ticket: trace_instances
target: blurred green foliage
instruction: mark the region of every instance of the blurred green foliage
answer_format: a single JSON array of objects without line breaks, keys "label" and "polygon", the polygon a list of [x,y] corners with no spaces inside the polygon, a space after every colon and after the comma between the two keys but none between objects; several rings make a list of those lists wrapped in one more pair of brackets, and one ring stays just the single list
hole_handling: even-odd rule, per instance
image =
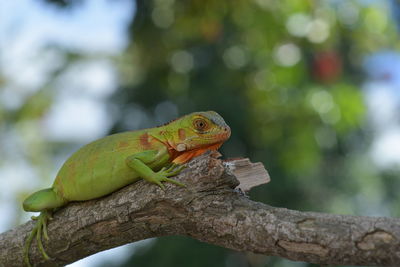
[{"label": "blurred green foliage", "polygon": [[[320,1],[222,0],[218,1],[204,0],[183,1],[165,0],[137,0],[136,12],[129,28],[129,45],[122,55],[114,59],[120,74],[120,84],[112,99],[118,113],[112,132],[151,126],[193,111],[214,110],[220,113],[232,128],[232,137],[221,149],[225,157],[249,157],[253,162],[262,161],[272,177],[271,183],[253,190],[250,195],[252,199],[273,205],[294,209],[365,215],[379,214],[380,208],[384,206],[392,216],[399,216],[398,175],[394,172],[381,173],[372,163],[366,152],[371,138],[360,84],[364,78],[360,70],[363,56],[383,48],[398,48],[395,26],[388,17],[383,2],[365,4],[361,1]],[[257,258],[253,255],[242,254],[181,237],[164,237],[137,251],[123,266],[292,266],[305,266],[306,264],[268,257]],[[19,118],[42,115],[48,107],[48,95],[41,97],[32,96],[18,113]],[[47,1],[67,7],[77,1]],[[0,107],[0,117],[5,115]]]},{"label": "blurred green foliage", "polygon": [[[215,110],[223,116],[233,129],[232,139],[223,146],[222,152],[227,157],[244,156],[264,163],[272,177],[272,182],[251,192],[252,199],[287,208],[342,213],[364,214],[368,209],[368,198],[375,194],[375,201],[391,207],[392,215],[398,215],[396,196],[385,198],[386,190],[381,187],[388,182],[374,168],[365,153],[370,139],[360,84],[362,80],[361,65],[364,56],[385,46],[394,48],[396,34],[394,26],[389,22],[383,6],[364,5],[358,1],[270,1],[266,0],[246,1],[184,1],[138,0],[136,16],[130,28],[131,43],[120,61],[121,85],[114,98],[123,115],[113,130],[122,130],[130,119],[133,105],[146,112],[148,118],[158,118],[160,103],[172,103],[161,107],[161,113],[168,114],[168,108],[175,107],[182,114],[198,110]],[[233,252],[210,247],[206,254],[204,244],[183,238],[164,238],[151,247],[132,256],[125,266],[175,266],[181,263],[185,266],[263,266],[267,260],[257,264],[242,261],[236,265],[226,263]],[[216,252],[215,261],[207,262],[208,256]],[[274,265],[290,266],[276,259]]]}]

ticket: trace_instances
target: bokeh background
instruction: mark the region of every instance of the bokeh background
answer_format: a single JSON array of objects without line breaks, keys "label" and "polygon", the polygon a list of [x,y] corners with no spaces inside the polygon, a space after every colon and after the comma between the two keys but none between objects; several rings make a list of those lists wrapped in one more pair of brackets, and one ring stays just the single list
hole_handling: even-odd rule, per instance
[{"label": "bokeh background", "polygon": [[[264,0],[189,0],[15,0],[0,3],[0,233],[24,222],[32,215],[21,211],[21,201],[32,192],[50,185],[64,160],[80,146],[102,136],[120,131],[151,127],[192,111],[215,110],[223,116],[232,129],[232,137],[221,150],[225,157],[247,157],[264,163],[272,178],[272,183],[252,189],[251,198],[271,205],[304,211],[314,211],[344,214],[396,217],[400,215],[400,167],[400,45],[399,41],[400,1],[368,0],[282,1]],[[313,266],[305,263],[245,253],[240,253],[181,237],[166,237],[136,243],[94,255],[70,266],[249,266]]]}]

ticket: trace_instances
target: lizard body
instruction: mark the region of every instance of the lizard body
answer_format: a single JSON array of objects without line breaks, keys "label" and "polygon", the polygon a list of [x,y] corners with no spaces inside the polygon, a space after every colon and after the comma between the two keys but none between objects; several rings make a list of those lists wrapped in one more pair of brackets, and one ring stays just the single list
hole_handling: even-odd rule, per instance
[{"label": "lizard body", "polygon": [[57,175],[52,187],[35,192],[24,201],[23,205],[24,211],[38,211],[42,213],[37,217],[33,217],[37,222],[25,244],[25,262],[30,267],[29,250],[32,239],[36,236],[39,249],[45,258],[49,258],[42,245],[41,234],[47,239],[47,221],[53,211],[72,201],[81,201],[93,199],[107,195],[121,188],[142,178],[159,186],[164,189],[162,182],[169,182],[181,186],[185,185],[167,177],[176,175],[182,170],[183,164],[194,157],[202,154],[208,150],[216,150],[230,137],[230,128],[216,112],[208,111],[191,113],[162,126],[142,130],[119,133],[102,138],[84,146],[74,153],[63,165]]}]

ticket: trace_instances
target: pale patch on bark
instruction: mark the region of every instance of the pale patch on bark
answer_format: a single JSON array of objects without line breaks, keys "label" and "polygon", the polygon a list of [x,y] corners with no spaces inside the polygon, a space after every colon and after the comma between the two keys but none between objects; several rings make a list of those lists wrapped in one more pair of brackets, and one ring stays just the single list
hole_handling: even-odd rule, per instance
[{"label": "pale patch on bark", "polygon": [[362,239],[361,241],[357,243],[357,247],[363,250],[374,250],[378,245],[387,244],[394,242],[394,236],[384,231],[379,230],[371,233],[366,234]]},{"label": "pale patch on bark", "polygon": [[289,252],[293,252],[309,254],[314,254],[323,257],[327,255],[329,251],[329,250],[320,245],[316,244],[299,242],[293,242],[282,240],[278,240],[278,245],[283,248]]}]

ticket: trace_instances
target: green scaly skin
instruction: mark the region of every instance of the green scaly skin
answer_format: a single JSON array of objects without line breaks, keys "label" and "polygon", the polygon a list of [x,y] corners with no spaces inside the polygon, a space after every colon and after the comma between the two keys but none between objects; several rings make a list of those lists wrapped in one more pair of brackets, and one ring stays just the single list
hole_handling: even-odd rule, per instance
[{"label": "green scaly skin", "polygon": [[166,186],[161,182],[168,182],[180,186],[185,185],[168,177],[175,176],[181,172],[185,163],[194,157],[202,154],[208,150],[216,150],[230,137],[230,129],[221,116],[212,110],[205,112],[195,112],[177,119],[165,125],[153,128],[114,134],[95,141],[84,146],[72,155],[63,165],[57,175],[52,187],[35,192],[24,201],[23,205],[24,211],[41,212],[39,216],[31,218],[37,221],[26,241],[24,248],[24,260],[27,266],[31,266],[29,259],[29,250],[34,237],[45,260],[50,258],[45,251],[42,242],[42,236],[48,241],[47,222],[51,217],[52,212],[72,201],[83,201],[98,198],[109,194],[121,188],[142,178],[157,185],[164,190]]}]

